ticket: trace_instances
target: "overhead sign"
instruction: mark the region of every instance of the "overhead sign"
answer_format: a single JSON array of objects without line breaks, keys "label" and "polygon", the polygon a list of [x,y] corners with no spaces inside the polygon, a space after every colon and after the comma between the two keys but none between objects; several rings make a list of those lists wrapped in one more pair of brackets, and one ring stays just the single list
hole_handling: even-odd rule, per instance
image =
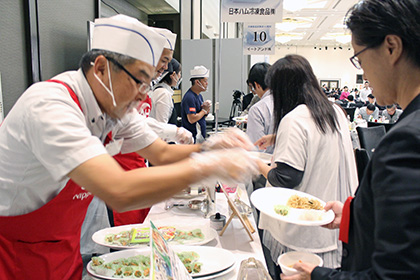
[{"label": "overhead sign", "polygon": [[282,6],[283,0],[222,0],[221,13],[221,21],[224,22],[281,22],[282,18]]},{"label": "overhead sign", "polygon": [[257,54],[264,55],[270,55],[275,53],[275,23],[264,24],[266,23],[245,23],[243,33],[243,55],[253,55]]}]

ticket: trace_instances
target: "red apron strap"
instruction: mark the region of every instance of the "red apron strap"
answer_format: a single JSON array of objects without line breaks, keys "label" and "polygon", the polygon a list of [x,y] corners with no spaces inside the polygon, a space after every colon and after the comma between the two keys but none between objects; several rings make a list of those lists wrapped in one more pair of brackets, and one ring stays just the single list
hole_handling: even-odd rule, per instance
[{"label": "red apron strap", "polygon": [[354,197],[350,197],[352,196],[348,197],[344,204],[340,226],[339,236],[339,240],[340,240],[345,243],[348,243],[349,236],[350,218],[350,208],[351,202]]},{"label": "red apron strap", "polygon": [[53,82],[58,83],[66,87],[70,94],[70,95],[75,102],[79,107],[82,112],[84,111],[82,109],[80,103],[77,96],[71,88],[64,82],[59,80],[51,79],[46,81],[49,82]]}]

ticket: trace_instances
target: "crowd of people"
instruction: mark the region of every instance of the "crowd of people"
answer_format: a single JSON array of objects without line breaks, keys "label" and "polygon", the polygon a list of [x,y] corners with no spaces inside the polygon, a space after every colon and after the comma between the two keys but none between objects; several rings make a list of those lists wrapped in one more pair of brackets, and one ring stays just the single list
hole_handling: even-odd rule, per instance
[{"label": "crowd of people", "polygon": [[369,81],[365,80],[363,88],[359,91],[356,87],[349,91],[346,85],[342,90],[338,89],[330,89],[324,84],[322,85],[323,93],[337,104],[344,108],[355,108],[354,114],[351,119],[357,118],[372,122],[379,122],[394,123],[398,121],[398,119],[402,112],[401,108],[397,103],[380,105],[376,102],[376,98],[373,94],[373,89],[370,85]]}]

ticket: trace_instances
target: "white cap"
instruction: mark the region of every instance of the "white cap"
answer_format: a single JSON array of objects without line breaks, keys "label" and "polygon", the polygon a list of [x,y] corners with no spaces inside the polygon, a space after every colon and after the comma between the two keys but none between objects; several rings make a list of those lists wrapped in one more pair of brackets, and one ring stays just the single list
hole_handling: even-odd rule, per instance
[{"label": "white cap", "polygon": [[171,49],[169,50],[174,50],[176,42],[177,34],[171,32],[170,30],[161,28],[152,27],[153,30],[164,37],[165,37],[166,41],[164,48]]},{"label": "white cap", "polygon": [[209,77],[210,70],[205,67],[201,65],[202,66],[196,66],[190,71],[191,77],[192,78],[200,78]]},{"label": "white cap", "polygon": [[156,66],[159,60],[166,42],[166,39],[151,28],[134,18],[123,15],[117,15],[107,18],[103,18],[95,19],[95,23],[93,32],[92,49],[100,49],[110,51],[129,56],[150,64]]}]

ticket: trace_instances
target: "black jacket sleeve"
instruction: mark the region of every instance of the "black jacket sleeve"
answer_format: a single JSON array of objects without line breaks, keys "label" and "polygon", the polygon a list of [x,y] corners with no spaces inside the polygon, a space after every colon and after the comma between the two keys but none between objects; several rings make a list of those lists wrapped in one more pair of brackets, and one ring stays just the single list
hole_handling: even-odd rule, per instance
[{"label": "black jacket sleeve", "polygon": [[293,188],[298,185],[301,182],[303,175],[304,172],[296,169],[287,164],[279,162],[276,162],[277,166],[269,171],[267,178],[269,182],[272,186],[279,187],[289,188]]}]

